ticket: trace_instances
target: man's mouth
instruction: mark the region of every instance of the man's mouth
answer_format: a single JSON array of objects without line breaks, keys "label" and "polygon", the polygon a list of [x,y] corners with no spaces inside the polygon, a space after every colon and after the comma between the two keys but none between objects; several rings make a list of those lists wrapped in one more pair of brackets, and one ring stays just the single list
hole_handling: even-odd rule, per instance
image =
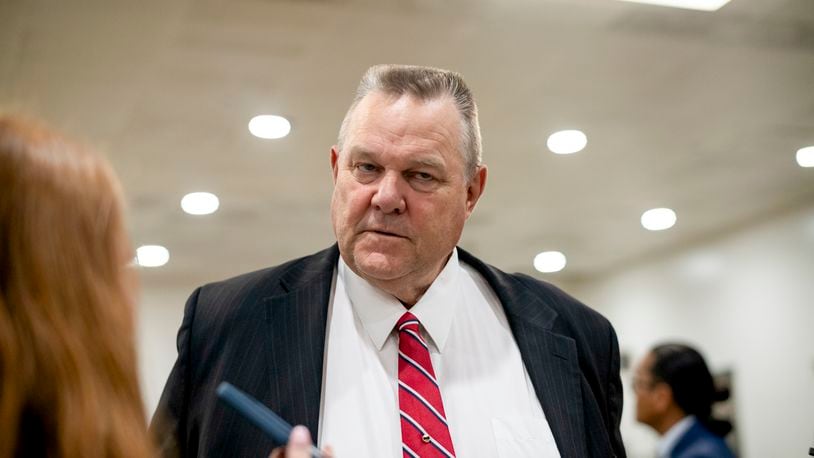
[{"label": "man's mouth", "polygon": [[387,231],[370,229],[366,231],[369,232],[376,234],[385,236],[402,238],[406,238],[405,236],[395,233]]}]

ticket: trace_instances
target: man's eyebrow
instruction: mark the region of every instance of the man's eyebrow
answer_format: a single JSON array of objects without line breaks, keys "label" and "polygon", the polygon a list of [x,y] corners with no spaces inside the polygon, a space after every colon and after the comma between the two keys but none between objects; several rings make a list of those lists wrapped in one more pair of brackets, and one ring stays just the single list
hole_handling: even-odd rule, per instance
[{"label": "man's eyebrow", "polygon": [[433,157],[424,157],[420,158],[411,160],[412,163],[419,167],[427,167],[437,169],[443,169],[445,164],[440,159]]},{"label": "man's eyebrow", "polygon": [[357,147],[353,147],[349,152],[349,156],[354,158],[361,159],[373,159],[378,155],[365,149]]},{"label": "man's eyebrow", "polygon": [[[445,165],[444,161],[434,156],[429,155],[416,158],[411,158],[407,161],[411,167],[426,167],[436,169],[443,169]],[[375,162],[380,154],[356,146],[349,151],[349,156],[357,160],[369,160]]]}]

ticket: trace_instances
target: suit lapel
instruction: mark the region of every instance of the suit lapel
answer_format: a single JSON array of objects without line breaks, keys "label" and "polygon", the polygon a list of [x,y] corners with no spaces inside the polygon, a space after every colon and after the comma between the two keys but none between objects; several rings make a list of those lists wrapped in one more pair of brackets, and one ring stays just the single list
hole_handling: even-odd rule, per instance
[{"label": "suit lapel", "polygon": [[286,293],[263,299],[268,335],[266,351],[270,384],[270,407],[292,424],[302,424],[308,427],[316,441],[319,421],[327,314],[334,268],[338,257],[338,249],[333,247],[295,264],[281,277],[281,286]]},{"label": "suit lapel", "polygon": [[575,340],[556,332],[557,313],[535,294],[531,293],[526,286],[515,279],[485,264],[470,254],[458,248],[460,259],[472,266],[484,276],[502,303],[526,368],[553,434],[561,456],[588,456],[583,415],[580,372]]}]

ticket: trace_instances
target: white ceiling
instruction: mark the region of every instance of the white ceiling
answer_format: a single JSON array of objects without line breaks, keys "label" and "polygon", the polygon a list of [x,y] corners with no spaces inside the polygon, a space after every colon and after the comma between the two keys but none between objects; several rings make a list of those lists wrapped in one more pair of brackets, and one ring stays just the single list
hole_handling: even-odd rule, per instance
[{"label": "white ceiling", "polygon": [[[331,186],[328,152],[360,75],[374,63],[413,63],[462,71],[478,98],[489,178],[486,193],[463,235],[462,245],[504,270],[532,273],[567,285],[587,281],[616,269],[682,249],[814,203],[814,169],[800,169],[793,160],[796,149],[814,144],[814,0],[735,0],[717,12],[705,13],[606,0],[310,0],[62,1],[0,0],[0,108],[39,116],[107,153],[122,178],[130,206],[130,226],[135,244],[158,243],[170,248],[172,259],[165,267],[143,272],[147,283],[193,285],[273,264],[321,249],[333,241],[327,213]],[[292,135],[282,140],[259,140],[245,129],[250,116],[262,113],[280,114],[292,120]],[[546,135],[562,128],[578,128],[588,133],[588,148],[574,156],[557,156],[545,151]],[[178,204],[184,193],[203,190],[218,194],[222,210],[209,217],[184,215]],[[642,211],[664,205],[678,212],[678,224],[670,231],[646,232],[638,223]],[[535,274],[530,263],[537,252],[551,249],[566,252],[570,264],[562,273]]]}]

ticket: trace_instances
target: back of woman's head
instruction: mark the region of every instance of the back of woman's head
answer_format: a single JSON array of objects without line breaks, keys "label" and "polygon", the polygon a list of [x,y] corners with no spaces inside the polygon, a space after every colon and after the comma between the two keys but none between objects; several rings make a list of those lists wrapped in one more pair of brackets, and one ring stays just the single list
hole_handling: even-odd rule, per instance
[{"label": "back of woman's head", "polygon": [[666,343],[654,347],[652,351],[653,361],[651,372],[654,378],[663,382],[670,386],[675,403],[688,415],[694,415],[710,429],[717,434],[724,436],[731,428],[728,422],[712,419],[712,406],[716,401],[721,400],[721,394],[717,391],[713,378],[703,357],[698,351],[687,345],[676,343]]},{"label": "back of woman's head", "polygon": [[[112,169],[100,157],[36,124],[11,117],[0,117],[0,332],[0,443],[0,456],[10,456],[33,446],[51,456],[144,456],[149,453],[144,415],[137,382],[132,299],[133,287],[127,264],[131,255],[124,227],[121,193]],[[25,438],[37,436],[38,443],[33,444]]]}]

